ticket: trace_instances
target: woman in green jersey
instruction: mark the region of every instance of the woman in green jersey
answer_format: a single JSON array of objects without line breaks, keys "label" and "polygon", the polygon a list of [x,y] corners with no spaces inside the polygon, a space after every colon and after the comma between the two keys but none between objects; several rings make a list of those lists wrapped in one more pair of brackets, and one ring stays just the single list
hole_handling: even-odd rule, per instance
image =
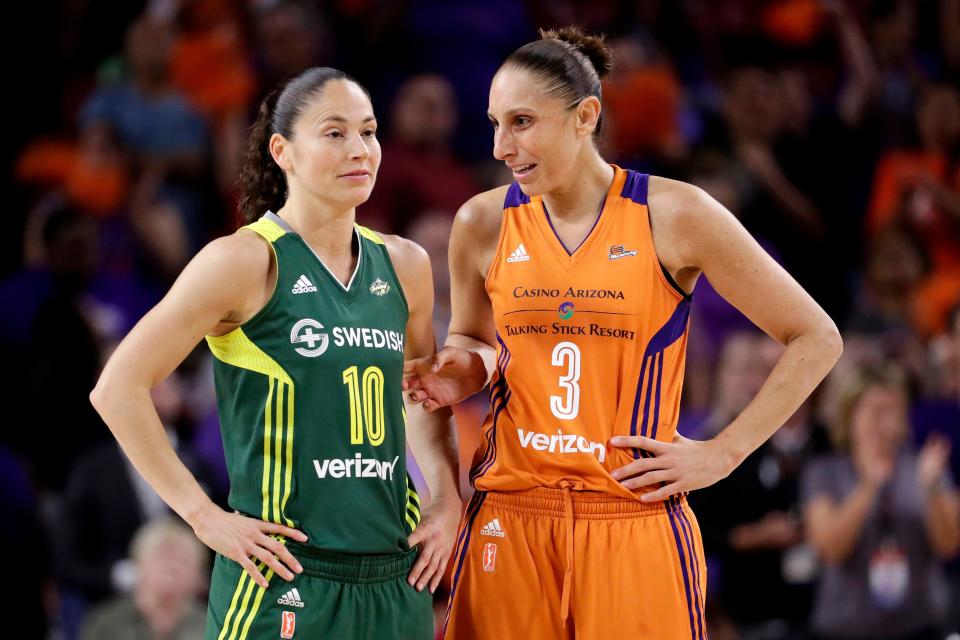
[{"label": "woman in green jersey", "polygon": [[[432,634],[431,599],[449,556],[460,511],[455,440],[449,412],[431,414],[403,400],[401,380],[404,359],[430,356],[436,349],[431,323],[433,291],[428,255],[414,243],[355,225],[355,208],[370,197],[381,156],[371,102],[365,89],[343,72],[315,67],[292,79],[263,101],[239,180],[246,226],[205,246],[188,265],[162,301],[143,318],[115,350],[90,398],[139,472],[217,555],[211,584],[206,639],[215,640],[274,637],[429,638]],[[151,401],[148,390],[172,372],[204,336],[215,358],[216,391],[231,487],[228,513],[213,504],[172,450]],[[419,499],[406,472],[404,450],[408,441],[424,473],[433,498],[421,521]]]}]

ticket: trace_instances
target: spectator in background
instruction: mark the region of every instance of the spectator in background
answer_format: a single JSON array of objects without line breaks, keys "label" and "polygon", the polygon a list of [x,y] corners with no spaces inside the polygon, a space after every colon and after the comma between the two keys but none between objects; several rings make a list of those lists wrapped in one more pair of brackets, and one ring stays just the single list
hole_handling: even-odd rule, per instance
[{"label": "spectator in background", "polygon": [[876,171],[867,221],[868,234],[875,235],[893,223],[899,224],[918,237],[931,262],[931,270],[919,290],[914,317],[915,324],[922,336],[929,337],[944,329],[947,311],[960,295],[960,93],[954,85],[934,84],[925,88],[921,95],[915,118],[919,144],[913,147],[900,147],[885,152],[881,157]]},{"label": "spectator in background", "polygon": [[[170,65],[174,36],[170,23],[142,16],[128,29],[124,56],[126,75],[121,81],[99,87],[81,108],[79,119],[83,129],[98,123],[109,124],[131,152],[134,160],[134,182],[129,203],[131,222],[141,238],[159,259],[162,277],[174,276],[205,237],[207,224],[203,204],[209,178],[207,125],[202,116],[172,84]],[[171,254],[168,248],[169,239],[175,235],[182,246]]]},{"label": "spectator in background", "polygon": [[426,74],[412,77],[401,86],[395,98],[391,113],[390,136],[383,146],[383,160],[375,189],[369,201],[358,209],[358,218],[363,224],[391,233],[406,234],[420,212],[437,209],[453,213],[477,191],[477,185],[468,167],[457,158],[451,146],[458,122],[458,109],[451,84],[439,75]]},{"label": "spectator in background", "polygon": [[205,578],[208,568],[208,554],[189,528],[174,520],[164,520],[145,525],[137,531],[129,552],[136,569],[136,585],[131,594],[118,597],[92,611],[82,627],[81,640],[197,640],[204,636],[205,611],[198,598],[205,589]]},{"label": "spectator in background", "polygon": [[[689,499],[697,511],[711,565],[711,579],[716,580],[713,599],[718,623],[728,616],[739,630],[742,640],[770,640],[802,637],[810,609],[815,563],[804,542],[799,505],[800,471],[811,455],[827,450],[828,446],[812,419],[811,403],[807,402],[765,443],[723,481],[691,494]],[[713,411],[704,425],[701,437],[712,437],[733,420],[753,398],[779,358],[783,348],[765,335],[753,332],[734,334],[725,345],[718,368]]]},{"label": "spectator in background", "polygon": [[843,385],[838,415],[830,433],[838,453],[816,459],[804,470],[802,492],[808,539],[824,562],[812,617],[812,629],[825,639],[878,638],[921,640],[940,640],[949,597],[940,564],[960,550],[960,504],[946,468],[950,446],[942,436],[931,435],[917,454],[908,447],[907,393],[902,374],[894,368],[869,366],[851,370]]},{"label": "spectator in background", "polygon": [[256,64],[262,94],[268,87],[273,87],[310,67],[327,65],[333,46],[331,32],[314,3],[294,0],[279,0],[274,2],[255,3],[253,18],[257,45]]},{"label": "spectator in background", "polygon": [[[80,458],[65,490],[58,520],[56,543],[64,609],[64,621],[68,637],[90,605],[101,602],[111,594],[127,592],[134,583],[133,566],[127,559],[128,548],[137,530],[144,525],[170,516],[171,512],[163,501],[133,467],[115,442],[107,442]],[[174,427],[183,409],[183,398],[179,376],[174,373],[151,390],[151,398],[175,448],[180,448]],[[211,485],[209,472],[182,452],[182,456],[207,492]]]}]

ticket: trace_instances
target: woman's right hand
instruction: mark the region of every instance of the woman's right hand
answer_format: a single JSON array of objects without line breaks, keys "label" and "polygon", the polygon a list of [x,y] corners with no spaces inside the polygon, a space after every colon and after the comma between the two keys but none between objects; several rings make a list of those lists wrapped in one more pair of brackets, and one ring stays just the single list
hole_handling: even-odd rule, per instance
[{"label": "woman's right hand", "polygon": [[455,404],[481,390],[486,383],[487,372],[482,358],[474,352],[456,347],[446,346],[431,356],[406,361],[404,365],[402,388],[409,393],[410,400],[416,403],[422,403],[423,409],[430,413],[440,407]]},{"label": "woman's right hand", "polygon": [[257,559],[287,581],[293,580],[295,574],[302,573],[303,568],[282,542],[269,536],[280,535],[305,543],[308,537],[299,530],[226,511],[212,503],[192,523],[195,534],[202,542],[215,551],[239,564],[260,587],[267,588],[268,582],[251,558]]}]

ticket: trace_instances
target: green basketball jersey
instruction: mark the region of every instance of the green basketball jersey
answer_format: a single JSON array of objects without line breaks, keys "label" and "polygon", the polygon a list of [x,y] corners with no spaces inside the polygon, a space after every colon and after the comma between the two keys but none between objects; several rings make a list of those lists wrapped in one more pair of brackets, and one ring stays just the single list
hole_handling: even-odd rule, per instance
[{"label": "green basketball jersey", "polygon": [[354,233],[360,251],[355,271],[347,287],[335,278],[307,244],[280,217],[270,212],[248,227],[271,243],[277,267],[277,286],[263,309],[241,326],[222,336],[206,336],[215,360],[215,384],[230,484],[229,505],[240,513],[301,529],[309,536],[309,544],[328,550],[359,554],[391,553],[407,549],[406,537],[419,524],[419,501],[406,470],[404,413],[401,384],[408,307],[384,242],[373,232],[357,225]]}]

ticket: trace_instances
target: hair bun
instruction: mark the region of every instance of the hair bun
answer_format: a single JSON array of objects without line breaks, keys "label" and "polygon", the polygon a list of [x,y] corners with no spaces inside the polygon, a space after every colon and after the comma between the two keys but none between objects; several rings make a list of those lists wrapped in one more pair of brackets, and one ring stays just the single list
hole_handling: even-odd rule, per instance
[{"label": "hair bun", "polygon": [[605,36],[601,34],[597,35],[590,35],[584,32],[580,27],[568,26],[557,29],[540,30],[541,39],[555,39],[566,43],[570,45],[589,59],[600,78],[609,74],[613,66],[613,54],[605,42]]}]

